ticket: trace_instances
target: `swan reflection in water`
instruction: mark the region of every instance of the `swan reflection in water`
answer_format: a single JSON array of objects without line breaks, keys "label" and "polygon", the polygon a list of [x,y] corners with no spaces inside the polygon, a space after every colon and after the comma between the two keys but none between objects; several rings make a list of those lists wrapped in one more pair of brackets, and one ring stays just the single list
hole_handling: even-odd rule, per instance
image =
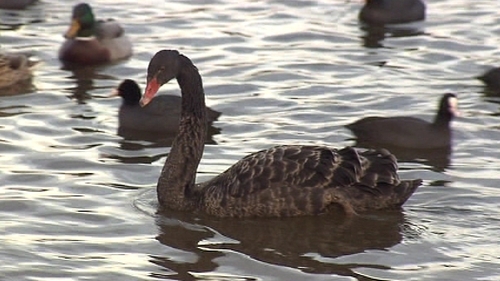
[{"label": "swan reflection in water", "polygon": [[100,87],[96,85],[95,80],[115,80],[116,78],[110,75],[105,74],[100,72],[106,67],[102,66],[88,66],[82,67],[77,65],[67,64],[63,64],[62,69],[67,71],[72,74],[65,78],[73,81],[70,86],[65,89],[68,94],[69,92],[69,98],[73,100],[79,104],[85,104],[93,98],[91,92],[100,88]]},{"label": "swan reflection in water", "polygon": [[[415,235],[414,227],[405,218],[401,210],[373,212],[369,215],[349,217],[340,212],[336,215],[288,218],[284,220],[276,219],[254,219],[232,220],[201,217],[193,219],[193,214],[167,211],[158,215],[157,222],[160,232],[156,239],[166,247],[197,255],[194,261],[177,260],[167,253],[163,256],[151,256],[151,262],[165,268],[168,273],[163,274],[159,273],[153,275],[159,278],[165,278],[177,280],[196,280],[196,273],[208,273],[216,271],[219,266],[217,259],[225,256],[228,251],[243,254],[253,260],[277,266],[298,269],[306,273],[317,274],[331,274],[354,277],[358,280],[375,280],[356,272],[356,268],[391,269],[384,265],[376,264],[335,262],[335,258],[347,255],[359,254],[369,250],[386,250],[400,243],[404,237]],[[250,266],[246,271],[252,271]],[[241,267],[240,272],[246,270]]]}]

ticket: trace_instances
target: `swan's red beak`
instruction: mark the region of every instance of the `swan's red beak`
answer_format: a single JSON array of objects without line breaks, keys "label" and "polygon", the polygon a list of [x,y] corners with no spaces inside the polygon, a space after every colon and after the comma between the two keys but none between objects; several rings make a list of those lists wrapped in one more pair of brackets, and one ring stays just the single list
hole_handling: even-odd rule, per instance
[{"label": "swan's red beak", "polygon": [[158,82],[156,77],[153,77],[147,84],[145,92],[143,96],[140,101],[140,105],[143,107],[147,105],[153,98],[158,91],[160,87],[160,85]]}]

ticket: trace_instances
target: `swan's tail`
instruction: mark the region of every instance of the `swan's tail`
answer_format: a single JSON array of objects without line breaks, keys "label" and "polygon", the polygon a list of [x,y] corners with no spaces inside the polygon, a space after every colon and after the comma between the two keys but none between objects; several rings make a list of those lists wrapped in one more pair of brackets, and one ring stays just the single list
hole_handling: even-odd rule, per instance
[{"label": "swan's tail", "polygon": [[350,207],[356,212],[362,212],[370,210],[393,209],[401,207],[411,196],[422,183],[422,179],[408,180],[400,180],[397,171],[398,169],[396,157],[384,148],[379,150],[370,150],[359,153],[363,172],[359,182],[345,189],[345,198],[349,198]]},{"label": "swan's tail", "polygon": [[417,179],[413,180],[404,180],[397,186],[393,188],[393,195],[391,196],[391,200],[389,200],[389,207],[391,206],[395,208],[401,207],[412,195],[416,190],[422,183],[422,179]]}]

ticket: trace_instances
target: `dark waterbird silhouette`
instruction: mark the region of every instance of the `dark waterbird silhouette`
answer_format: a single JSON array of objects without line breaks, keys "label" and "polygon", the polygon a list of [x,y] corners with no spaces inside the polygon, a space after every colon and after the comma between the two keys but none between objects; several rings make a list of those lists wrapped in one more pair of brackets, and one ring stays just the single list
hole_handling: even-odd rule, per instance
[{"label": "dark waterbird silhouette", "polygon": [[359,19],[364,22],[370,24],[377,24],[381,25],[386,24],[397,24],[406,23],[423,20],[425,19],[426,8],[424,3],[420,0],[366,0],[364,5],[360,11],[359,15]]},{"label": "dark waterbird silhouette", "polygon": [[8,9],[19,10],[27,8],[30,5],[36,2],[38,0],[0,0],[0,9]]},{"label": "dark waterbird silhouette", "polygon": [[[279,219],[258,219],[224,220],[202,216],[195,217],[191,214],[169,211],[165,211],[157,216],[157,224],[160,230],[157,240],[170,249],[196,255],[197,259],[190,261],[177,261],[167,254],[151,256],[151,262],[167,269],[169,279],[180,280],[196,280],[196,273],[213,273],[220,265],[219,259],[229,252],[238,253],[250,260],[274,266],[296,269],[309,274],[329,274],[353,277],[357,280],[379,280],[362,274],[357,270],[361,267],[382,270],[391,270],[388,267],[376,261],[355,263],[336,262],[332,259],[343,256],[363,253],[370,250],[386,250],[400,243],[404,239],[411,239],[419,234],[420,229],[407,221],[400,210],[375,211],[369,215],[348,217],[341,214],[332,214],[332,216],[298,217],[285,220]],[[328,258],[327,263],[316,257]],[[160,272],[157,278],[162,278]],[[249,266],[248,270],[254,268]]]},{"label": "dark waterbird silhouette", "polygon": [[[181,97],[172,95],[157,95],[146,107],[141,107],[139,103],[142,95],[139,85],[134,80],[126,79],[120,83],[118,87],[113,91],[112,96],[120,96],[122,99],[122,103],[119,109],[118,118],[119,123],[118,134],[128,139],[158,140],[159,139],[167,140],[171,144],[178,131],[181,112]],[[212,127],[214,121],[217,120],[221,113],[210,108],[206,107],[207,124],[210,125],[206,135],[209,137],[220,132],[217,128]]]},{"label": "dark waterbird silhouette", "polygon": [[330,212],[339,205],[348,215],[377,209],[398,208],[406,201],[421,183],[421,180],[401,181],[397,173],[397,162],[395,157],[386,150],[359,152],[349,146],[340,150],[322,146],[290,145],[279,146],[253,153],[245,157],[221,174],[206,182],[195,184],[196,171],[202,156],[204,147],[203,141],[206,134],[206,115],[204,93],[201,76],[190,59],[174,50],[162,50],[155,54],[148,65],[147,86],[141,104],[146,105],[150,102],[161,86],[176,77],[182,93],[182,107],[179,133],[174,140],[157,184],[157,191],[160,208],[206,213],[214,216],[225,217],[278,217],[320,214]]},{"label": "dark waterbird silhouette", "polygon": [[447,93],[440,99],[438,111],[432,123],[413,117],[406,116],[384,117],[374,116],[376,117],[366,117],[345,126],[353,132],[359,142],[366,143],[372,143],[381,145],[385,144],[405,148],[424,149],[428,149],[450,147],[452,134],[450,124],[453,118],[459,114],[457,107],[457,98],[455,94]]},{"label": "dark waterbird silhouette", "polygon": [[478,79],[482,81],[485,85],[488,91],[494,93],[498,95],[500,94],[500,67],[496,67],[488,70],[484,73],[482,75],[475,77]]}]

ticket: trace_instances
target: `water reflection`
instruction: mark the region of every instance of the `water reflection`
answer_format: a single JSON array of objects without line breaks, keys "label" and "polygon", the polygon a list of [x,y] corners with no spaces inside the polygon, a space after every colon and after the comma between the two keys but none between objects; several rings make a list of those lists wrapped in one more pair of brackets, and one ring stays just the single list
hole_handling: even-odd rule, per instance
[{"label": "water reflection", "polygon": [[66,78],[74,80],[75,87],[66,88],[67,91],[71,93],[70,98],[76,100],[80,104],[85,104],[87,100],[92,99],[92,95],[89,93],[93,90],[98,89],[94,84],[94,79],[102,79],[117,80],[116,77],[111,76],[102,74],[98,72],[102,67],[88,66],[83,67],[77,65],[65,64],[62,69],[70,71],[72,75]]},{"label": "water reflection", "polygon": [[422,163],[426,165],[432,166],[436,172],[442,172],[451,165],[451,160],[452,146],[447,146],[438,148],[428,149],[421,149],[405,148],[384,144],[380,144],[358,141],[356,139],[355,147],[358,147],[376,149],[385,148],[395,155],[399,162],[409,162]]},{"label": "water reflection", "polygon": [[[136,130],[119,126],[117,133],[118,135],[123,137],[127,141],[133,141],[140,140],[149,141],[157,143],[161,143],[161,146],[165,146],[170,147],[175,137],[177,132],[172,132],[168,133],[162,132],[155,132]],[[209,125],[207,129],[207,136],[204,144],[217,144],[213,137],[215,135],[220,134],[221,130],[222,129]]]},{"label": "water reflection", "polygon": [[[500,68],[494,68],[489,70],[480,76],[474,77],[484,83],[481,92],[483,96],[484,101],[495,104],[500,104]],[[490,116],[496,117],[500,117],[500,109],[496,109],[498,111],[490,113]]]},{"label": "water reflection", "polygon": [[[22,7],[19,9],[13,10],[8,8],[14,8],[16,7],[9,6],[8,3],[3,3],[0,0],[0,30],[8,30],[15,31],[21,29],[24,25],[40,23],[45,21],[45,13],[43,9],[43,5],[37,4],[31,5],[27,7]],[[17,0],[17,1],[7,1],[15,5],[16,2],[21,4],[27,0]],[[27,8],[23,10],[22,8]]]},{"label": "water reflection", "polygon": [[484,85],[482,92],[485,101],[493,103],[500,104],[500,86],[498,87],[491,85]]},{"label": "water reflection", "polygon": [[[127,152],[142,151],[146,151],[149,149],[154,148],[171,147],[173,141],[175,137],[174,133],[170,134],[141,131],[119,128],[117,133],[124,138],[119,142],[120,150],[116,153],[106,153],[105,158],[117,160],[121,163],[132,164],[150,164],[166,157],[168,153],[163,153],[152,155],[136,155],[138,154],[131,155]],[[216,145],[217,143],[213,138],[215,135],[220,133],[220,129],[209,125],[205,144],[209,144]]]},{"label": "water reflection", "polygon": [[30,112],[30,111],[26,110],[30,108],[30,107],[22,105],[13,105],[15,106],[0,107],[0,118],[5,117],[10,117],[23,114]]},{"label": "water reflection", "polygon": [[[484,86],[482,93],[486,102],[497,104],[500,104],[500,89],[492,89],[487,86]],[[500,115],[500,109],[498,109],[494,112],[492,112],[488,115],[495,117],[499,117]]]},{"label": "water reflection", "polygon": [[218,266],[215,259],[221,257],[228,250],[247,255],[255,260],[301,270],[308,273],[321,274],[333,274],[353,277],[359,280],[375,280],[357,273],[355,269],[361,267],[367,268],[390,269],[378,264],[363,264],[335,263],[335,257],[362,253],[368,250],[385,250],[401,242],[406,230],[411,229],[400,210],[393,210],[357,217],[347,217],[343,214],[313,217],[304,217],[285,219],[260,219],[226,220],[210,218],[199,218],[193,221],[192,214],[173,212],[167,212],[158,217],[157,223],[160,230],[157,240],[167,247],[197,255],[196,259],[188,261],[180,261],[170,257],[152,256],[152,262],[176,274],[168,274],[168,278],[179,280],[191,280],[195,278],[190,272],[213,272]]},{"label": "water reflection", "polygon": [[489,86],[484,86],[482,93],[485,98],[486,101],[494,103],[500,103],[500,89],[494,89],[487,87]]},{"label": "water reflection", "polygon": [[361,37],[363,40],[363,46],[367,48],[384,48],[383,42],[387,36],[387,38],[392,38],[409,37],[423,35],[424,33],[420,28],[412,25],[382,26],[384,25],[369,25],[363,24],[360,28],[364,33]]}]

